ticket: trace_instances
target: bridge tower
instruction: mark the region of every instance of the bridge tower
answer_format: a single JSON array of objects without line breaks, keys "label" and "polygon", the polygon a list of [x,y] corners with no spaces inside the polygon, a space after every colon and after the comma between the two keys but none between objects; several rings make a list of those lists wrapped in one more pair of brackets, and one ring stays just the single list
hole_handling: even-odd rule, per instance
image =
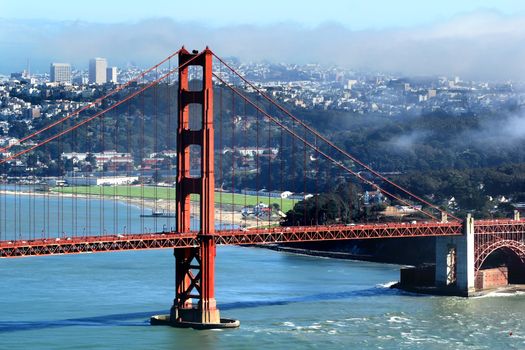
[{"label": "bridge tower", "polygon": [[[176,232],[181,233],[191,231],[191,195],[199,195],[199,221],[198,247],[174,249],[175,261],[175,282],[176,294],[169,318],[164,320],[172,326],[199,328],[230,328],[239,326],[239,321],[221,319],[214,294],[216,245],[213,236],[215,229],[214,216],[215,212],[214,193],[214,135],[213,112],[212,53],[207,47],[204,51],[190,53],[183,48],[179,54],[179,73],[177,145],[178,167],[176,185]],[[189,70],[191,66],[202,68],[202,90],[191,90],[189,83]],[[189,151],[200,147],[200,175],[190,174],[191,155],[195,153]],[[200,105],[199,122],[195,122],[198,116],[189,115],[196,110],[190,108],[190,104]],[[156,321],[152,319],[152,323],[161,323]]]}]

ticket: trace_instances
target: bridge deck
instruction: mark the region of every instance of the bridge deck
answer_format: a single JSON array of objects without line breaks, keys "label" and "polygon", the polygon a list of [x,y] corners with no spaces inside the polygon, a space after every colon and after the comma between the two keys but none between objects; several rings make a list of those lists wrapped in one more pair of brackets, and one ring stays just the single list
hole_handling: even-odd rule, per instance
[{"label": "bridge deck", "polygon": [[[266,229],[256,229],[220,231],[213,235],[216,244],[225,245],[265,244],[278,243],[304,242],[388,238],[445,236],[458,235],[462,233],[462,224],[458,222],[441,223],[436,221],[426,223],[396,223],[314,226],[281,227]],[[153,234],[136,234],[57,238],[30,240],[0,241],[0,258],[46,255],[72,254],[134,250],[141,250],[190,247],[199,246],[198,232],[183,233],[162,232]],[[505,233],[523,234],[525,230],[525,221],[501,220],[481,220],[475,222],[475,234],[490,235]]]},{"label": "bridge deck", "polygon": [[[445,223],[430,222],[417,224],[403,223],[369,224],[318,226],[281,227],[266,229],[258,229],[219,231],[213,235],[216,243],[222,245],[264,244],[277,243],[362,239],[441,236],[461,234],[462,226],[459,222]],[[198,232],[183,233],[162,232],[153,234],[136,234],[77,237],[68,237],[30,240],[0,241],[0,257],[3,258],[44,255],[75,254],[97,252],[107,252],[116,251],[192,247],[199,245]]]}]

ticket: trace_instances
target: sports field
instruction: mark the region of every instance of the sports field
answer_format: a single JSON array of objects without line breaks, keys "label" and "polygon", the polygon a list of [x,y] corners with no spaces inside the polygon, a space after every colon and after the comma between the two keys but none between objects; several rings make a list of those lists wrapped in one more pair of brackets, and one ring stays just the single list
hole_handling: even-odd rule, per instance
[{"label": "sports field", "polygon": [[[75,186],[71,187],[56,187],[51,190],[55,192],[83,195],[90,195],[110,197],[124,197],[135,198],[173,200],[175,199],[175,189],[167,187],[143,186]],[[280,206],[282,211],[285,212],[292,209],[297,200],[274,198],[260,196],[237,194],[222,192],[215,192],[215,202],[230,205],[232,204],[242,206],[255,205],[261,202],[270,205],[275,202]]]}]

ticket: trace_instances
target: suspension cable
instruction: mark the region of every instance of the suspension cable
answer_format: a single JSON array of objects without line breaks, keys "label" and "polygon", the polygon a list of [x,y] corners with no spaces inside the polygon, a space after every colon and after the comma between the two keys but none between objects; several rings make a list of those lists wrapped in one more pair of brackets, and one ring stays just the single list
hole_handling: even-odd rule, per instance
[{"label": "suspension cable", "polygon": [[[340,162],[336,161],[333,157],[329,156],[325,151],[318,149],[318,153],[322,155],[336,165],[349,172],[362,181],[376,188],[391,197],[407,205],[433,219],[438,221],[438,218],[431,214],[423,210],[416,207],[407,201],[381,188],[376,184],[351,169]],[[225,81],[215,73],[212,74],[237,95],[248,102],[247,103],[251,105],[270,120],[285,130],[294,137],[295,137],[313,150],[317,149],[313,144],[301,136],[291,130],[285,125],[267,113],[246,97],[231,85]]]},{"label": "suspension cable", "polygon": [[460,219],[425,200],[393,182],[361,161],[333,143],[328,139],[299,119],[286,109],[272,99],[259,88],[245,78],[213,52],[214,57],[218,59],[222,63],[231,71],[256,91],[268,101],[309,131],[315,135],[334,149],[372,173],[373,174],[406,194],[427,205],[435,209],[441,213],[445,214],[459,221],[462,221]]}]

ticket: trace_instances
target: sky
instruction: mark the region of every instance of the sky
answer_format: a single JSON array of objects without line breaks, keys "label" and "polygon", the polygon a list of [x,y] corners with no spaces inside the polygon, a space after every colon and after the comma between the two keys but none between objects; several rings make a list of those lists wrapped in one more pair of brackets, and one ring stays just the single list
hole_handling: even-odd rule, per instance
[{"label": "sky", "polygon": [[50,62],[69,62],[80,68],[85,68],[90,57],[103,56],[113,65],[122,65],[131,62],[149,66],[184,44],[191,48],[201,48],[208,45],[221,56],[235,56],[243,60],[262,60],[278,62],[334,64],[354,69],[386,71],[409,75],[457,75],[474,79],[513,80],[525,79],[525,71],[521,66],[525,59],[525,1],[513,0],[444,0],[436,1],[406,0],[334,0],[312,1],[303,0],[227,1],[176,1],[172,0],[124,1],[91,0],[87,2],[65,1],[22,1],[0,0],[0,73],[21,70],[30,58],[32,71],[47,71]]},{"label": "sky", "polygon": [[525,12],[525,2],[518,0],[448,0],[432,1],[410,0],[325,0],[321,1],[303,0],[270,0],[258,1],[236,0],[220,0],[180,1],[174,0],[124,1],[91,0],[87,2],[64,0],[56,1],[26,0],[22,1],[0,0],[0,16],[4,18],[17,19],[44,19],[58,21],[83,21],[105,23],[140,21],[148,18],[167,17],[179,21],[193,21],[212,26],[224,26],[246,24],[265,25],[286,22],[293,22],[307,26],[313,26],[328,22],[338,23],[352,30],[377,29],[425,25],[449,19],[457,15],[479,10],[497,10],[503,14],[511,15]]}]

